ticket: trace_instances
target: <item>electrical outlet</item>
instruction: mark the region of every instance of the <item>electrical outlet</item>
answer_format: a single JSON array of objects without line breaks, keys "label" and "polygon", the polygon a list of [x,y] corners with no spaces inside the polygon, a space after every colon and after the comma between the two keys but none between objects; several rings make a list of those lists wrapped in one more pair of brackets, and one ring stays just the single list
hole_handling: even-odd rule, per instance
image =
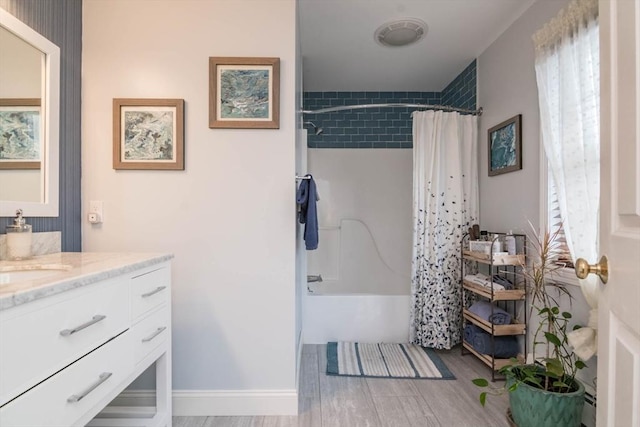
[{"label": "electrical outlet", "polygon": [[103,201],[89,201],[89,214],[88,218],[90,223],[95,224],[101,223],[104,219],[103,210]]},{"label": "electrical outlet", "polygon": [[96,213],[91,213],[91,211],[88,215],[88,221],[92,224],[97,224],[101,223],[101,219],[99,215]]}]

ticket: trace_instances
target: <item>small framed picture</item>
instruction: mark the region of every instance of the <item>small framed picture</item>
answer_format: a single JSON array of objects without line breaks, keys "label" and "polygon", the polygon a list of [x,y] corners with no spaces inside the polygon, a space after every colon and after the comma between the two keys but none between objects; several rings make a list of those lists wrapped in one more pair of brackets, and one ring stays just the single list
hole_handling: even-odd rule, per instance
[{"label": "small framed picture", "polygon": [[517,115],[493,127],[488,130],[488,175],[493,176],[522,169],[522,156],[521,125],[522,115]]},{"label": "small framed picture", "polygon": [[169,170],[184,170],[184,99],[113,99],[113,169],[146,169]]},{"label": "small framed picture", "polygon": [[43,135],[41,124],[41,102],[39,98],[1,98],[0,103],[0,169],[41,169]]},{"label": "small framed picture", "polygon": [[209,128],[246,128],[279,129],[279,89],[280,85],[279,58],[231,57],[209,57],[209,64]]}]

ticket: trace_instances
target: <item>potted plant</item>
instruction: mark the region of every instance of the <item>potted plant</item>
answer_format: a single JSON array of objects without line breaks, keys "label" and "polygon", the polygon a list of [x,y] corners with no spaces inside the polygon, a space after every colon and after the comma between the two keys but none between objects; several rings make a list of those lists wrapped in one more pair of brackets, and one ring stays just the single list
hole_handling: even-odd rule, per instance
[{"label": "potted plant", "polygon": [[[522,364],[516,359],[511,359],[511,363],[499,371],[506,377],[505,386],[500,388],[490,385],[486,379],[480,378],[472,380],[475,385],[487,389],[479,394],[480,402],[484,407],[487,395],[509,393],[511,417],[518,427],[579,427],[581,423],[582,411],[584,404],[584,387],[576,377],[577,371],[587,366],[577,358],[567,340],[568,326],[572,314],[559,308],[559,297],[564,294],[569,295],[563,285],[553,281],[552,273],[563,266],[557,262],[562,253],[557,233],[546,232],[543,236],[530,235],[531,249],[534,259],[522,267],[522,273],[527,281],[529,288],[532,314],[537,314],[538,319],[537,326],[531,318],[530,327],[534,330],[533,343],[533,364]],[[543,348],[543,352],[535,352],[539,348]]]}]

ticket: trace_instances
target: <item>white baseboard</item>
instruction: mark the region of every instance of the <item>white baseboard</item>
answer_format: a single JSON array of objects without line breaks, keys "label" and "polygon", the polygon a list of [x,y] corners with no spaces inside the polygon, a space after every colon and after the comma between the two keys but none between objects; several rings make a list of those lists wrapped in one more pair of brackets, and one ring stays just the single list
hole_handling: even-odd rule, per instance
[{"label": "white baseboard", "polygon": [[185,390],[173,390],[173,416],[250,416],[273,415],[298,415],[298,394],[296,390],[249,390],[245,391],[229,390],[195,391]]}]

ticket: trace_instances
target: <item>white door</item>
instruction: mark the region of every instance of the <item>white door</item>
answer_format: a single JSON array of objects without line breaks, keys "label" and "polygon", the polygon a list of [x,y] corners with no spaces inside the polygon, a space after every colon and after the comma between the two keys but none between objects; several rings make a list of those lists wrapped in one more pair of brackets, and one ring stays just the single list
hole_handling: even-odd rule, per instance
[{"label": "white door", "polygon": [[599,304],[597,403],[597,425],[611,427],[640,427],[640,62],[640,0],[600,0],[601,102],[601,165],[600,250],[609,257],[610,276],[607,285],[601,285]]}]

